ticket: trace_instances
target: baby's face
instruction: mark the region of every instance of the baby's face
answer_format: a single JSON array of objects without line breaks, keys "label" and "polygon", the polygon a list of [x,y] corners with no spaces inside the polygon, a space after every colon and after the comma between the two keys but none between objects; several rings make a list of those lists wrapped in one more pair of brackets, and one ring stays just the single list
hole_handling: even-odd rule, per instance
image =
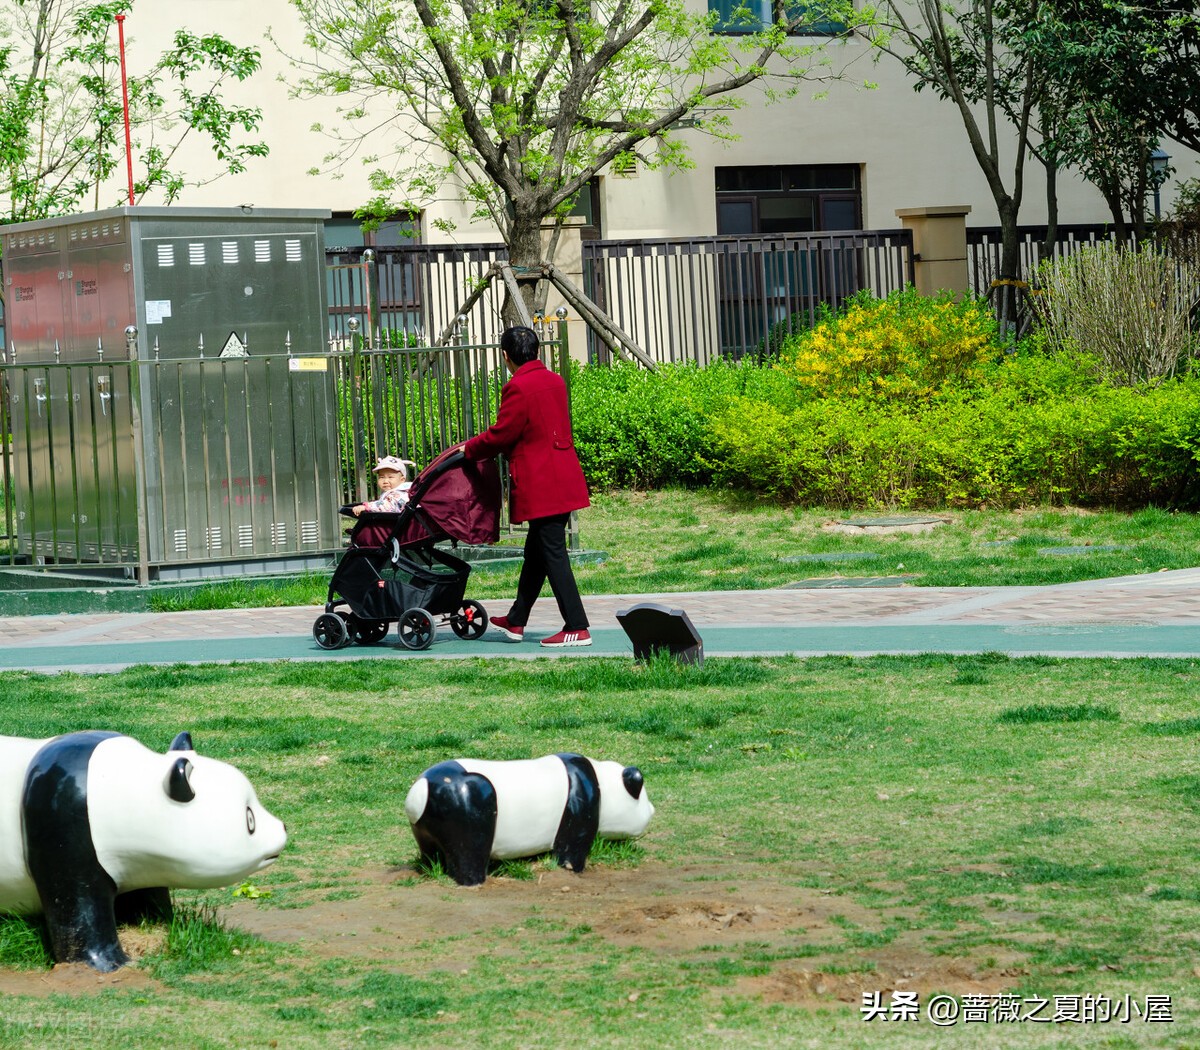
[{"label": "baby's face", "polygon": [[378,483],[381,491],[390,491],[403,483],[404,477],[399,471],[384,469],[377,472]]}]

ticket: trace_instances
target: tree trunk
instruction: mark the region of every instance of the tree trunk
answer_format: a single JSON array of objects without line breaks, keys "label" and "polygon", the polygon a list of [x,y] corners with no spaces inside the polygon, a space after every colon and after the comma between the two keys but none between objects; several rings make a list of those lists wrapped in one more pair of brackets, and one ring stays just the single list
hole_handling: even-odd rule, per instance
[{"label": "tree trunk", "polygon": [[1103,196],[1109,208],[1113,221],[1114,230],[1118,244],[1123,245],[1127,242],[1129,234],[1119,187],[1106,185],[1100,187]]},{"label": "tree trunk", "polygon": [[[517,279],[526,313],[532,317],[536,311],[537,287],[543,262],[541,236],[541,216],[524,214],[519,210],[510,227],[508,240],[509,260]],[[521,324],[519,311],[511,299],[511,295],[506,294],[502,311],[505,325]]]},{"label": "tree trunk", "polygon": [[996,201],[1001,230],[1001,250],[999,280],[1003,282],[994,288],[995,295],[993,300],[1002,338],[1006,336],[1010,329],[1015,329],[1019,322],[1018,314],[1019,306],[1018,289],[1014,282],[1022,277],[1020,270],[1020,234],[1017,222],[1019,206],[1011,197],[1006,196]]},{"label": "tree trunk", "polygon": [[1057,180],[1058,168],[1057,164],[1047,161],[1043,161],[1046,172],[1046,193],[1047,215],[1046,233],[1039,247],[1039,263],[1053,257],[1057,236],[1058,214]]}]

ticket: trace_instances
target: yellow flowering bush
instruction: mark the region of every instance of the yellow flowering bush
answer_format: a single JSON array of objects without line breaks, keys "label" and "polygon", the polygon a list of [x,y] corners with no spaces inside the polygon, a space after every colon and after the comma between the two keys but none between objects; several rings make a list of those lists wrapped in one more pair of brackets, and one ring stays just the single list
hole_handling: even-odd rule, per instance
[{"label": "yellow flowering bush", "polygon": [[951,387],[976,380],[984,364],[997,356],[995,318],[985,302],[974,300],[955,301],[949,294],[926,298],[910,288],[881,300],[862,293],[851,298],[843,311],[786,341],[777,367],[787,370],[804,390],[819,396],[843,396],[909,400],[930,398]]}]

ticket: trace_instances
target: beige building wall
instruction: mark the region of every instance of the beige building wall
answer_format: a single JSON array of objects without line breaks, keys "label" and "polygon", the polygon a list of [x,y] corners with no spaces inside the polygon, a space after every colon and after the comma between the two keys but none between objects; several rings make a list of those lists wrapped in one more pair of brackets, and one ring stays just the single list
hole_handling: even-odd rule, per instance
[{"label": "beige building wall", "polygon": [[[710,235],[716,232],[714,170],[725,166],[844,163],[861,165],[864,229],[898,229],[897,210],[965,204],[971,226],[997,225],[995,208],[954,106],[927,92],[916,93],[896,61],[886,56],[875,64],[863,44],[833,48],[834,63],[847,63],[847,80],[829,86],[827,98],[815,100],[804,90],[795,99],[767,105],[754,87],[747,94],[748,105],[733,116],[740,141],[725,145],[690,130],[694,170],[674,175],[642,170],[633,178],[602,174],[603,235],[617,239]],[[312,125],[334,126],[339,120],[335,101],[292,99],[284,80],[295,74],[266,36],[267,28],[287,47],[299,52],[304,47],[297,16],[286,0],[191,0],[184,6],[162,0],[139,0],[126,24],[130,69],[142,68],[169,43],[172,31],[182,24],[194,32],[219,31],[237,43],[259,46],[265,68],[248,83],[228,88],[228,96],[263,107],[263,134],[272,152],[267,160],[251,160],[249,170],[185,192],[180,204],[197,206],[324,207],[349,212],[369,196],[365,169],[353,158],[337,173],[307,174],[335,144]],[[469,243],[496,239],[488,224],[472,223],[448,186],[445,199],[427,203],[422,230],[425,241]],[[1079,180],[1063,174],[1059,184],[1060,222],[1103,222],[1109,216],[1097,193]],[[1022,224],[1045,222],[1045,192],[1041,166],[1031,160],[1027,165]],[[1175,185],[1200,173],[1195,154],[1168,143],[1177,172],[1160,194],[1164,211],[1170,210]],[[200,150],[184,150],[188,175],[214,170]],[[432,225],[435,218],[452,219],[458,228],[448,235]],[[879,83],[873,90],[861,86],[867,80]]]}]

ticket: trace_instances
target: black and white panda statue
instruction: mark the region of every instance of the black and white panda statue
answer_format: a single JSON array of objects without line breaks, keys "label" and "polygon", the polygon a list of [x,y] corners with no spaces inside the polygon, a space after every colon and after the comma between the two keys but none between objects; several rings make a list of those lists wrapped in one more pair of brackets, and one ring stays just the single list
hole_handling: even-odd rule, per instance
[{"label": "black and white panda statue", "polygon": [[284,824],[263,808],[247,778],[232,765],[196,754],[189,733],[179,733],[165,754],[155,753],[131,737],[104,731],[81,731],[43,740],[0,736],[0,913],[44,916],[56,962],[82,962],[101,972],[111,972],[130,961],[118,941],[117,924],[147,917],[168,918],[171,911],[169,889],[219,887],[239,882],[275,861],[288,841]]},{"label": "black and white panda statue", "polygon": [[534,759],[513,761],[458,759],[439,763],[426,770],[409,790],[404,807],[423,858],[440,860],[449,876],[462,886],[484,883],[489,861],[525,857],[552,851],[559,866],[582,872],[594,838],[623,839],[642,835],[655,811],[648,798],[639,769],[612,761],[596,761],[569,752]]}]

